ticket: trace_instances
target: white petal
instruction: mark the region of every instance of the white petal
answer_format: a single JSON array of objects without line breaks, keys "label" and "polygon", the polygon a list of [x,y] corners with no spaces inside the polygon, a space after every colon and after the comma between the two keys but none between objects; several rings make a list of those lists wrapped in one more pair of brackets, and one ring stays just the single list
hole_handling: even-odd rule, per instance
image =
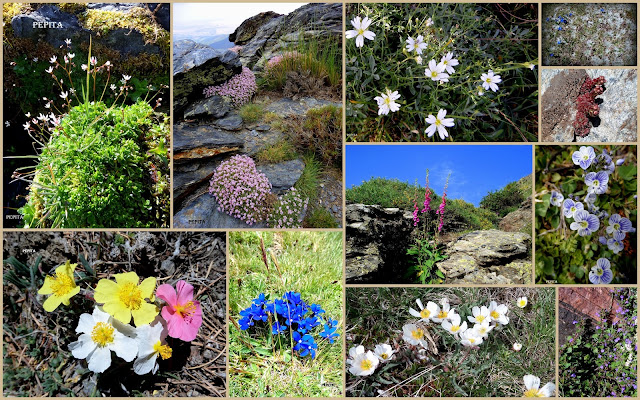
[{"label": "white petal", "polygon": [[436,126],[435,124],[431,124],[425,131],[425,133],[429,136],[427,137],[432,137],[436,130]]},{"label": "white petal", "polygon": [[148,373],[152,371],[156,365],[157,353],[153,352],[153,353],[145,355],[144,357],[139,357],[134,361],[133,366],[134,372],[139,375],[143,375]]},{"label": "white petal", "polygon": [[138,353],[138,347],[137,343],[135,339],[124,335],[116,331],[114,334],[114,340],[112,344],[107,346],[116,353],[116,355],[128,362],[134,359]]},{"label": "white petal", "polygon": [[527,389],[538,389],[540,384],[540,379],[537,377],[533,375],[525,375],[523,378],[526,390]]},{"label": "white petal", "polygon": [[82,334],[78,339],[78,341],[69,344],[69,349],[74,357],[80,359],[84,359],[88,357],[97,347],[95,343],[91,339],[90,335],[86,334]]},{"label": "white petal", "polygon": [[374,33],[370,31],[365,31],[363,34],[364,37],[370,40],[374,40],[375,36],[376,36],[375,33]]},{"label": "white petal", "polygon": [[555,389],[555,384],[554,384],[550,382],[546,384],[540,389],[541,394],[545,397],[552,397]]},{"label": "white petal", "polygon": [[345,36],[348,40],[349,39],[356,37],[358,33],[356,30],[349,30],[345,32]]},{"label": "white petal", "polygon": [[80,317],[76,331],[78,333],[84,333],[86,334],[91,333],[96,323],[96,322],[92,314],[83,313]]},{"label": "white petal", "polygon": [[97,373],[104,372],[111,364],[111,351],[106,347],[102,348],[98,347],[90,356],[88,359],[88,366],[91,371]]},{"label": "white petal", "polygon": [[421,318],[421,316],[419,312],[414,309],[410,307],[409,309],[409,313],[413,316],[419,318]]},{"label": "white petal", "polygon": [[364,37],[362,35],[358,35],[356,38],[356,47],[363,47],[364,45]]},{"label": "white petal", "polygon": [[437,127],[439,135],[442,140],[445,140],[446,137],[448,137],[448,133],[445,128],[441,125],[440,125]]}]

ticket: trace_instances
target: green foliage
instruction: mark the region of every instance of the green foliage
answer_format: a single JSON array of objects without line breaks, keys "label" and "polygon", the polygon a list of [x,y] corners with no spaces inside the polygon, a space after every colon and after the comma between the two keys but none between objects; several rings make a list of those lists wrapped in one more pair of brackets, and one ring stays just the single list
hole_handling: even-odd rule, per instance
[{"label": "green foliage", "polygon": [[88,227],[162,227],[168,225],[169,205],[169,168],[167,148],[169,144],[168,117],[163,114],[156,116],[148,103],[140,101],[133,105],[108,107],[103,102],[87,103],[71,108],[63,118],[48,142],[42,149],[27,204],[19,210],[24,217],[25,227],[46,227],[65,228]]},{"label": "green foliage", "polygon": [[286,140],[280,140],[276,142],[276,143],[261,150],[255,155],[255,160],[259,163],[278,163],[286,161],[292,160],[298,157],[296,150],[290,142]]},{"label": "green foliage", "polygon": [[342,163],[342,108],[330,105],[318,108],[311,109],[302,117],[293,116],[286,120],[285,122],[289,136],[300,153],[313,152],[316,158],[329,166],[341,167]]},{"label": "green foliage", "polygon": [[264,113],[264,108],[262,104],[254,103],[246,103],[239,108],[238,113],[242,118],[245,123],[250,124],[254,123],[260,120]]},{"label": "green foliage", "polygon": [[40,262],[42,258],[40,255],[32,266],[28,266],[12,256],[2,262],[6,265],[8,265],[12,268],[3,275],[3,284],[11,283],[20,289],[28,289],[33,291],[43,279],[40,275],[39,269]]},{"label": "green foliage", "polygon": [[408,268],[408,276],[412,277],[416,277],[419,283],[424,284],[442,283],[445,278],[444,274],[435,266],[436,263],[447,258],[447,256],[440,253],[437,247],[437,244],[430,244],[430,238],[416,239],[414,243],[407,251],[407,254],[414,257],[416,259],[416,263]]},{"label": "green foliage", "polygon": [[[624,240],[625,249],[616,255],[606,244],[599,243],[599,236],[605,236],[605,228],[609,226],[608,217],[601,216],[599,231],[587,236],[579,236],[576,231],[570,229],[570,225],[574,220],[564,216],[562,208],[550,204],[551,191],[562,193],[565,199],[572,195],[579,198],[582,203],[587,193],[584,175],[587,171],[572,163],[572,153],[579,150],[579,146],[539,146],[536,150],[535,162],[536,168],[535,222],[536,238],[536,283],[561,283],[566,284],[589,283],[589,272],[599,258],[607,258],[610,262],[614,277],[612,283],[636,283],[637,259],[637,234],[629,232]],[[614,161],[624,158],[624,164],[616,167],[614,172],[609,175],[608,188],[606,192],[597,196],[596,205],[598,210],[589,211],[591,214],[604,211],[609,215],[618,214],[629,219],[635,229],[637,222],[637,212],[635,195],[637,194],[637,159],[633,148],[629,146],[593,146],[596,155],[600,155],[606,149]]]},{"label": "green foliage", "polygon": [[309,71],[312,77],[324,80],[338,96],[337,90],[341,86],[342,78],[342,49],[340,41],[333,36],[321,38],[317,35],[307,35],[300,31],[298,39],[289,47],[284,49],[283,53],[272,57],[270,64],[267,60],[261,80],[261,86],[268,90],[280,90],[286,85],[288,72]]},{"label": "green foliage", "polygon": [[[341,232],[229,232],[229,275],[230,279],[229,298],[229,397],[251,397],[269,395],[284,397],[321,397],[340,396],[342,392],[342,372],[344,368],[342,339],[331,344],[320,342],[315,359],[301,358],[287,350],[291,346],[276,342],[281,335],[265,335],[267,344],[262,340],[258,341],[239,329],[233,322],[237,321],[239,311],[247,307],[258,294],[264,293],[272,298],[281,297],[286,291],[298,291],[306,302],[321,304],[327,315],[338,316],[339,333],[343,334],[343,311],[342,300],[343,258],[342,237]],[[265,252],[260,249],[263,240]]]},{"label": "green foliage", "polygon": [[312,154],[308,154],[302,158],[306,166],[305,167],[300,177],[294,186],[297,191],[304,197],[308,198],[310,203],[315,202],[319,195],[319,184],[320,180],[321,166]]},{"label": "green foliage", "polygon": [[[603,309],[599,311],[602,321],[594,321],[587,319],[574,322],[576,329],[575,333],[560,350],[560,371],[559,388],[561,396],[572,397],[615,397],[620,396],[637,397],[637,361],[636,343],[637,289],[627,288],[616,288],[614,292],[614,298],[620,307],[617,311]],[[620,321],[612,322],[614,316],[618,317]]]},{"label": "green foliage", "polygon": [[[346,22],[358,16],[371,18],[372,22],[368,29],[377,35],[374,40],[366,40],[363,48],[357,48],[353,38],[346,41],[347,141],[415,141],[440,140],[437,134],[428,139],[425,133],[425,119],[429,114],[436,115],[439,109],[447,110],[447,116],[454,119],[455,127],[448,128],[450,141],[537,141],[537,72],[530,69],[529,64],[537,64],[537,6],[533,4],[498,4],[422,3],[418,5],[406,4],[379,3],[375,4],[347,4]],[[449,51],[460,61],[448,83],[438,83],[425,76],[425,68],[431,59],[438,63]],[[399,111],[379,116],[375,98],[388,89],[399,93]],[[480,97],[481,75],[491,70],[502,76],[498,92],[487,91]],[[424,36],[427,47],[421,54],[422,64],[417,64],[415,52],[406,52],[406,38]],[[347,29],[352,29],[351,24],[347,22]]]},{"label": "green foliage", "polygon": [[305,218],[304,222],[305,228],[338,228],[339,226],[335,219],[333,217],[329,210],[325,209],[326,208],[315,207],[308,212]]},{"label": "green foliage", "polygon": [[511,182],[504,187],[498,190],[490,192],[481,199],[480,206],[490,210],[497,214],[499,217],[503,217],[509,213],[518,209],[521,203],[525,200],[526,196],[521,191],[517,182]]}]

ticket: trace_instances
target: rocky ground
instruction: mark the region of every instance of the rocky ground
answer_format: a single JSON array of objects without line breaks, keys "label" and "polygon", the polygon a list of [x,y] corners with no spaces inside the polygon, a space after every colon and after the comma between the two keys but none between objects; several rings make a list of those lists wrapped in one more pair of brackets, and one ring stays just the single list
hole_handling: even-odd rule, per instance
[{"label": "rocky ground", "polygon": [[[5,263],[3,268],[4,286],[3,298],[4,396],[129,396],[224,396],[226,392],[225,312],[226,306],[226,245],[224,233],[167,232],[163,233],[89,232],[7,232],[3,238],[3,260],[12,257],[29,266],[38,265],[33,278],[22,273],[12,263]],[[91,291],[98,279],[133,270],[141,277],[155,276],[159,282],[174,285],[179,280],[185,280],[194,286],[195,298],[200,301],[203,312],[203,323],[195,340],[189,343],[172,338],[173,356],[165,361],[161,361],[158,374],[138,376],[131,371],[131,362],[116,366],[118,359],[114,358],[111,368],[101,375],[90,372],[85,361],[74,358],[68,350],[68,344],[78,339],[75,330],[81,313],[90,313],[94,304],[91,300]],[[84,266],[83,259],[95,273],[95,278],[86,278],[81,287],[87,291],[87,297],[74,296],[69,307],[62,306],[50,313],[43,310],[42,306],[45,296],[36,294],[43,277],[68,260],[79,265],[75,272],[93,275]],[[34,278],[35,284],[17,285],[8,277],[13,273],[29,281]]]},{"label": "rocky ground", "polygon": [[[188,40],[177,41],[174,45],[174,117],[174,228],[256,228],[267,227],[263,221],[252,226],[218,211],[215,199],[208,194],[209,180],[220,163],[237,154],[252,156],[282,140],[288,140],[288,132],[283,132],[282,124],[273,124],[262,119],[248,124],[225,99],[216,95],[203,99],[203,89],[208,86],[221,84],[240,72],[243,67],[251,68],[257,75],[269,59],[305,36],[341,35],[341,4],[309,4],[287,15],[281,15],[271,12],[258,14],[242,23],[230,37],[239,49],[222,52]],[[305,115],[308,110],[329,105],[341,106],[340,98],[305,96],[289,98],[276,93],[260,93],[251,101],[260,104],[264,113],[283,119]],[[273,186],[272,193],[282,195],[299,181],[305,166],[303,158],[271,164],[259,164],[257,168],[268,177]],[[337,223],[341,226],[342,216],[341,174],[324,173],[320,178],[319,199],[309,207],[319,206],[328,210]]]},{"label": "rocky ground", "polygon": [[[630,69],[546,69],[541,72],[541,84],[540,88],[542,112],[541,116],[542,136],[543,142],[635,142],[637,138],[637,71]],[[589,119],[592,125],[590,133],[584,137],[575,136],[572,124],[576,115],[576,100],[582,82],[586,76],[593,79],[603,75],[606,80],[604,92],[595,99],[601,109],[598,117]]]},{"label": "rocky ground", "polygon": [[[447,259],[437,264],[438,269],[445,275],[445,283],[484,284],[524,284],[532,282],[531,234],[520,232],[531,224],[531,201],[526,201],[520,208],[504,217],[500,225],[502,230],[496,229],[470,232],[462,235],[451,232],[441,236],[441,247]],[[384,208],[376,205],[348,204],[346,210],[346,283],[407,283],[403,277],[410,261],[405,253],[412,243],[413,219],[412,212],[396,208]]]}]

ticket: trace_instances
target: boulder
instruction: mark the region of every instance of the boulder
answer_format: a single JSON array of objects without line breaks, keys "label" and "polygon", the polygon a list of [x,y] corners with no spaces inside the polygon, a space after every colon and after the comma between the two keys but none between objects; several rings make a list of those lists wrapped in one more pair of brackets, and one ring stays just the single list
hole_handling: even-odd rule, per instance
[{"label": "boulder", "polygon": [[402,282],[402,275],[406,270],[406,250],[409,246],[411,241],[410,237],[413,229],[412,213],[398,208],[384,208],[376,205],[348,204],[346,208],[346,283],[395,283]]},{"label": "boulder", "polygon": [[242,22],[233,33],[229,35],[229,41],[237,45],[244,45],[255,36],[259,28],[271,20],[283,15],[270,11],[266,11],[256,15]]},{"label": "boulder", "polygon": [[289,98],[282,98],[271,101],[265,106],[265,112],[272,112],[282,117],[293,115],[306,115],[307,111],[311,109],[323,107],[329,105],[333,105],[340,108],[342,103],[309,97],[303,97],[296,100]]},{"label": "boulder", "polygon": [[173,63],[174,67],[173,93],[174,103],[174,118],[182,119],[185,107],[190,103],[203,98],[203,90],[209,86],[222,84],[242,71],[242,65],[237,53],[228,50],[224,52],[214,49],[206,45],[200,44],[190,40],[181,40],[174,43]]},{"label": "boulder", "polygon": [[[637,74],[635,70],[629,69],[572,69],[568,70],[552,69],[544,69],[541,74],[541,98],[542,114],[541,119],[542,141],[559,142],[635,142],[637,138]],[[586,76],[593,78],[604,76],[606,80],[604,92],[596,98],[600,108],[599,116],[591,119],[592,126],[588,135],[584,137],[575,137],[572,124],[576,115],[576,99],[583,80]]]},{"label": "boulder", "polygon": [[531,232],[532,222],[532,209],[531,196],[521,204],[519,209],[512,212],[503,217],[499,223],[500,230],[508,232],[523,232],[526,228]]},{"label": "boulder", "polygon": [[166,30],[170,32],[171,25],[170,12],[170,3],[147,3],[147,7],[152,11],[157,22],[161,26]]},{"label": "boulder", "polygon": [[445,283],[531,283],[531,263],[530,259],[531,247],[531,236],[527,234],[518,232],[506,232],[493,229],[494,230],[474,231],[466,234],[448,244],[445,254],[449,255],[447,259],[438,263],[437,267],[446,276]]},{"label": "boulder", "polygon": [[215,122],[218,127],[225,130],[232,131],[236,131],[241,129],[243,125],[243,121],[242,117],[235,113],[231,113],[225,117],[216,121]]},{"label": "boulder", "polygon": [[300,159],[296,159],[275,164],[259,165],[256,169],[266,175],[272,185],[272,189],[271,192],[279,195],[283,194],[296,184],[301,176],[305,166],[304,162]]},{"label": "boulder", "polygon": [[260,222],[250,225],[225,213],[218,211],[218,203],[208,192],[200,195],[174,215],[173,224],[173,228],[187,228],[191,229],[210,228],[239,229],[252,229],[267,228],[266,223]]},{"label": "boulder", "polygon": [[223,154],[228,155],[232,155],[242,150],[244,145],[244,141],[236,135],[227,133],[207,125],[193,126],[182,124],[176,124],[174,127],[173,159],[176,164],[197,161],[203,159],[211,158]]},{"label": "boulder", "polygon": [[230,109],[229,105],[221,96],[216,95],[196,101],[187,106],[184,112],[184,118],[198,118],[202,117],[221,118],[225,116]]}]

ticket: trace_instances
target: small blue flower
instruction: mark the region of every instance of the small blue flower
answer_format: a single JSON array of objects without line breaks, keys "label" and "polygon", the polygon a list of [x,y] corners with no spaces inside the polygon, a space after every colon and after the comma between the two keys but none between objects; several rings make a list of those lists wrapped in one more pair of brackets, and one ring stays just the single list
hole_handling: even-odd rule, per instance
[{"label": "small blue flower", "polygon": [[608,183],[609,175],[604,171],[596,172],[589,172],[585,177],[585,183],[588,187],[588,193],[602,194],[606,192],[608,188]]},{"label": "small blue flower", "polygon": [[623,232],[615,232],[613,236],[613,238],[609,238],[607,242],[607,245],[609,249],[613,251],[614,254],[618,254],[620,251],[624,250],[624,246],[623,241],[627,235]]},{"label": "small blue flower", "polygon": [[600,11],[604,13],[605,12],[604,8],[601,8]]},{"label": "small blue flower", "polygon": [[576,212],[580,210],[584,210],[584,206],[582,203],[578,202],[574,202],[573,200],[569,199],[565,199],[563,203],[563,212],[566,218],[573,218],[573,217],[575,213]]},{"label": "small blue flower", "polygon": [[559,207],[561,207],[564,199],[564,196],[560,193],[556,191],[552,191],[550,199],[550,204]]},{"label": "small blue flower", "polygon": [[272,334],[274,335],[279,334],[286,331],[287,330],[287,326],[283,325],[277,320],[273,323],[272,328]]},{"label": "small blue flower", "polygon": [[562,44],[562,41],[559,39],[558,38],[557,44]]},{"label": "small blue flower", "polygon": [[609,225],[606,229],[606,233],[612,235],[615,233],[620,232],[624,233],[627,232],[631,232],[633,228],[631,221],[627,218],[623,217],[618,214],[613,214],[609,219]]},{"label": "small blue flower", "polygon": [[318,315],[324,313],[325,313],[325,311],[320,305],[316,304],[312,304],[310,307],[311,312],[312,312],[316,315]]},{"label": "small blue flower", "polygon": [[550,57],[554,57],[554,53],[550,53]]},{"label": "small blue flower", "polygon": [[562,29],[563,28],[559,26],[558,29],[558,31],[561,31]]},{"label": "small blue flower", "polygon": [[310,354],[312,359],[315,358],[317,346],[313,338],[310,334],[305,334],[303,335],[297,331],[294,331],[292,337],[295,344],[293,350],[299,352],[300,357],[304,357]]},{"label": "small blue flower", "polygon": [[325,325],[324,324],[324,329],[319,335],[329,341],[329,343],[334,343],[335,338],[339,337],[339,333],[336,333],[337,329],[338,321],[329,319]]},{"label": "small blue flower", "polygon": [[596,264],[589,273],[589,279],[592,284],[608,284],[612,281],[613,277],[613,273],[611,270],[610,261],[605,258],[599,258]]},{"label": "small blue flower", "polygon": [[569,17],[570,17],[574,14],[571,13],[569,13]]},{"label": "small blue flower", "polygon": [[548,18],[547,16],[546,21],[549,22],[550,20],[549,16]]},{"label": "small blue flower", "polygon": [[600,226],[600,221],[595,215],[589,214],[589,212],[582,210],[575,212],[574,221],[570,225],[570,230],[577,230],[577,233],[581,236],[588,236],[598,230]]}]

